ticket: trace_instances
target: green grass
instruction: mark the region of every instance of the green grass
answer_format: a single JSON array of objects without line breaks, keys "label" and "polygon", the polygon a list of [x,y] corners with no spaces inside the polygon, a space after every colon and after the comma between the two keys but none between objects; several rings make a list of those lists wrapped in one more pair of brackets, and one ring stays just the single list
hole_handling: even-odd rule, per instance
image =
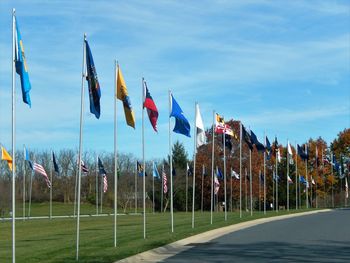
[{"label": "green grass", "polygon": [[[196,222],[195,229],[191,229],[191,213],[178,212],[174,214],[174,233],[171,233],[170,224],[170,213],[163,213],[147,214],[147,240],[143,239],[142,215],[124,215],[118,216],[118,230],[117,234],[118,244],[116,248],[113,247],[113,216],[80,218],[80,262],[113,262],[131,255],[157,247],[199,233],[220,227],[259,218],[287,214],[287,211],[274,212],[269,210],[265,217],[262,212],[254,212],[253,216],[245,212],[240,220],[238,212],[228,213],[228,219],[225,223],[223,212],[214,213],[213,225],[210,225],[210,212],[196,212],[195,217]],[[62,219],[16,220],[16,262],[75,262],[76,219],[72,218]],[[11,222],[3,220],[0,224],[0,262],[10,262],[12,253]],[[33,215],[47,215],[48,208],[47,204],[33,204]],[[72,213],[73,207],[55,204],[55,215]],[[91,211],[91,215],[95,213],[94,206],[85,205],[83,211]],[[301,212],[306,210],[297,210]]]}]

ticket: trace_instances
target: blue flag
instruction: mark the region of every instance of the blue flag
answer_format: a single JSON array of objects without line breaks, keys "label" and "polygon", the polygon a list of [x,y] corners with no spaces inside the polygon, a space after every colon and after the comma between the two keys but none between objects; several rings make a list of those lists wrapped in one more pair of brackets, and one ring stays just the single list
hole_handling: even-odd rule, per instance
[{"label": "blue flag", "polygon": [[93,59],[91,51],[88,43],[86,39],[85,41],[86,47],[86,62],[87,74],[86,78],[88,82],[89,95],[90,105],[90,112],[95,115],[95,116],[98,120],[100,116],[100,102],[101,92]]},{"label": "blue flag", "polygon": [[300,176],[300,182],[304,184],[306,184],[306,181],[304,176]]},{"label": "blue flag", "polygon": [[16,73],[20,76],[22,93],[23,102],[27,104],[31,107],[31,102],[29,93],[31,89],[31,85],[29,80],[28,69],[27,63],[24,51],[24,48],[22,40],[17,21],[17,18],[15,18],[16,25],[15,42],[15,63]]},{"label": "blue flag", "polygon": [[24,157],[25,159],[28,163],[31,169],[33,169],[33,165],[30,159],[29,152],[27,148],[25,146],[24,149]]},{"label": "blue flag", "polygon": [[98,164],[99,174],[102,175],[106,175],[107,174],[105,170],[102,162],[100,158],[98,156]]},{"label": "blue flag", "polygon": [[58,175],[59,173],[59,169],[56,159],[54,152],[52,152],[52,158],[54,169],[54,170]]},{"label": "blue flag", "polygon": [[188,137],[192,137],[190,135],[190,125],[188,121],[184,115],[182,110],[172,95],[171,93],[171,110],[170,117],[174,117],[176,121],[175,124],[175,126],[173,130],[176,133],[182,134]]},{"label": "blue flag", "polygon": [[217,168],[217,169],[216,173],[218,178],[221,179],[225,178],[224,177],[222,172],[220,168]]},{"label": "blue flag", "polygon": [[156,163],[154,161],[153,166],[153,177],[160,178]]}]

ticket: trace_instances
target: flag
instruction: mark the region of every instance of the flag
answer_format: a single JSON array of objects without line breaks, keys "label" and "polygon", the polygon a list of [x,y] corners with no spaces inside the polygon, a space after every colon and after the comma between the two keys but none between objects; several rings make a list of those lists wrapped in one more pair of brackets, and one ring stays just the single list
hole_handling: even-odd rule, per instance
[{"label": "flag", "polygon": [[[143,176],[143,174],[144,168],[142,164],[137,161],[137,172],[139,176]],[[145,176],[147,176],[147,174],[145,171]]]},{"label": "flag", "polygon": [[51,183],[45,170],[43,166],[35,162],[33,164],[33,170],[38,173],[44,176],[44,178],[49,189],[51,187]]},{"label": "flag", "polygon": [[240,178],[239,174],[232,169],[231,170],[231,177],[233,177],[238,180],[240,179]]},{"label": "flag", "polygon": [[[306,151],[303,150],[301,146],[297,145],[297,152],[300,157],[302,160],[306,160],[308,159],[308,155]],[[308,149],[306,148],[307,146],[305,145],[305,149]]]},{"label": "flag", "polygon": [[174,117],[175,119],[175,126],[173,130],[176,133],[182,134],[188,137],[192,137],[190,135],[190,125],[188,121],[184,115],[183,116],[183,112],[179,105],[174,98],[172,94],[171,95],[171,110],[170,117]]},{"label": "flag", "polygon": [[278,175],[277,176],[274,170],[273,173],[273,179],[276,183],[277,182],[281,179],[280,178]]},{"label": "flag", "polygon": [[163,180],[163,192],[165,195],[168,191],[167,184],[167,177],[165,172],[163,168],[162,174]]},{"label": "flag", "polygon": [[222,141],[223,145],[225,142],[225,147],[227,147],[231,153],[233,146],[231,140],[231,136],[227,134],[222,134],[223,139],[223,143]]},{"label": "flag", "polygon": [[348,182],[346,177],[345,180],[345,186],[346,194],[346,198],[350,197],[349,196],[348,191]]},{"label": "flag", "polygon": [[174,166],[173,164],[172,171],[172,176],[176,176],[176,171]]},{"label": "flag", "polygon": [[215,195],[218,194],[219,189],[220,185],[217,175],[215,175],[214,182],[214,193]]},{"label": "flag", "polygon": [[288,153],[290,156],[291,158],[293,155],[293,154],[290,143],[289,144],[289,140],[287,144],[288,152]]},{"label": "flag", "polygon": [[302,184],[306,184],[306,182],[305,177],[300,175],[299,177],[301,178],[299,179]]},{"label": "flag", "polygon": [[287,177],[288,183],[294,184],[293,183],[293,182],[289,175]]},{"label": "flag", "polygon": [[26,58],[24,51],[24,48],[21,36],[18,25],[17,18],[15,18],[16,29],[15,38],[15,63],[16,73],[20,76],[21,84],[22,96],[23,102],[27,104],[31,107],[31,102],[29,93],[31,89],[31,85],[29,79],[28,68]]},{"label": "flag", "polygon": [[267,160],[270,160],[271,156],[272,149],[271,146],[270,142],[267,136],[265,136],[265,147],[267,155]]},{"label": "flag", "polygon": [[158,171],[157,166],[155,162],[153,162],[153,177],[160,178]]},{"label": "flag", "polygon": [[84,164],[83,160],[81,160],[81,169],[83,173],[88,173],[89,171],[88,167]]},{"label": "flag", "polygon": [[157,108],[152,97],[149,92],[146,82],[144,80],[144,98],[143,107],[147,109],[147,113],[152,126],[155,131],[157,132],[157,128],[158,112]]},{"label": "flag", "polygon": [[193,176],[193,167],[190,167],[187,162],[187,170],[186,168],[187,172],[188,177],[189,176]]},{"label": "flag", "polygon": [[243,125],[242,123],[242,136],[245,141],[247,144],[250,150],[253,150],[253,145],[250,134]]},{"label": "flag", "polygon": [[315,185],[316,184],[314,179],[312,177],[311,179],[312,185]]},{"label": "flag", "polygon": [[95,116],[98,120],[100,116],[100,101],[101,93],[100,86],[98,81],[97,74],[92,55],[91,50],[88,43],[86,39],[85,38],[86,52],[86,69],[87,71],[86,78],[88,82],[89,97],[90,103],[90,112],[95,115]]},{"label": "flag", "polygon": [[255,145],[258,151],[263,152],[265,151],[265,146],[260,142],[259,141],[257,138],[257,137],[251,129],[250,131],[250,135],[252,143]]},{"label": "flag", "polygon": [[224,177],[222,172],[220,168],[217,167],[216,174],[218,178],[223,179]]},{"label": "flag", "polygon": [[215,123],[215,132],[219,134],[220,134],[224,133],[225,127],[225,125],[224,118],[217,113],[216,112]]},{"label": "flag", "polygon": [[196,127],[196,147],[200,147],[200,146],[205,144],[206,142],[206,137],[205,133],[204,126],[200,112],[199,106],[200,105],[196,104],[196,121],[195,119]]},{"label": "flag", "polygon": [[117,80],[117,98],[123,102],[123,106],[126,120],[127,124],[135,129],[135,120],[134,113],[132,108],[130,99],[128,95],[128,91],[120,68],[118,65]]},{"label": "flag", "polygon": [[280,150],[278,147],[277,152],[277,159],[280,164],[281,160]]},{"label": "flag", "polygon": [[53,162],[54,170],[58,175],[59,173],[59,168],[57,163],[56,160],[54,152],[52,152],[52,158]]},{"label": "flag", "polygon": [[279,149],[277,138],[276,136],[275,139],[275,140],[273,144],[274,148],[274,153],[276,158],[277,158],[277,154]]},{"label": "flag", "polygon": [[29,153],[27,148],[24,146],[24,157],[25,161],[27,161],[31,169],[33,169],[33,165],[30,159]]},{"label": "flag", "polygon": [[260,182],[263,186],[264,181],[264,177],[263,173],[260,173]]},{"label": "flag", "polygon": [[108,187],[107,174],[105,170],[102,162],[100,158],[98,156],[98,164],[99,174],[102,175],[103,179],[103,192],[106,193],[108,189]]},{"label": "flag", "polygon": [[9,153],[8,153],[4,147],[1,147],[1,160],[3,160],[7,161],[9,169],[12,171],[13,167],[12,158]]}]

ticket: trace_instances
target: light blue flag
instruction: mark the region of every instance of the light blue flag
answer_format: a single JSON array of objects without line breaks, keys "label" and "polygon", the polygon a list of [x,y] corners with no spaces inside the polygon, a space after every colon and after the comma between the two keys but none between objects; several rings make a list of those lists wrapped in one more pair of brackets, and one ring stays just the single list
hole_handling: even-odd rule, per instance
[{"label": "light blue flag", "polygon": [[153,177],[160,178],[156,163],[154,161],[153,166]]},{"label": "light blue flag", "polygon": [[190,125],[188,121],[184,115],[183,116],[183,112],[179,105],[171,94],[171,112],[170,117],[174,117],[176,121],[175,122],[175,126],[173,130],[176,133],[182,134],[188,137],[192,137],[190,135]]},{"label": "light blue flag", "polygon": [[16,73],[20,75],[22,94],[23,102],[27,104],[31,107],[31,102],[29,93],[31,89],[31,85],[29,80],[28,69],[27,63],[24,51],[24,48],[22,40],[17,21],[17,17],[16,19],[15,48],[15,63]]},{"label": "light blue flag", "polygon": [[33,165],[30,159],[29,153],[28,149],[24,146],[24,155],[25,161],[27,161],[31,169],[33,169]]}]

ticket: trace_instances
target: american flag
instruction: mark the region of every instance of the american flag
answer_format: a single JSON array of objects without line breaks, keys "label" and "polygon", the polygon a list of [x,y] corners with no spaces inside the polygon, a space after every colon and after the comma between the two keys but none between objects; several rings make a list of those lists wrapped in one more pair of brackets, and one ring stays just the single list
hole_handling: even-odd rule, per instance
[{"label": "american flag", "polygon": [[165,171],[163,169],[162,173],[163,181],[163,192],[166,194],[168,190],[167,185],[167,179]]},{"label": "american flag", "polygon": [[106,193],[108,189],[108,185],[107,176],[105,173],[103,176],[103,192]]},{"label": "american flag", "polygon": [[216,195],[218,193],[220,185],[217,175],[215,175],[214,186],[214,194]]},{"label": "american flag", "polygon": [[45,170],[42,165],[39,164],[34,162],[33,166],[33,170],[38,173],[42,175],[43,175],[47,185],[50,189],[51,185],[51,183]]}]

